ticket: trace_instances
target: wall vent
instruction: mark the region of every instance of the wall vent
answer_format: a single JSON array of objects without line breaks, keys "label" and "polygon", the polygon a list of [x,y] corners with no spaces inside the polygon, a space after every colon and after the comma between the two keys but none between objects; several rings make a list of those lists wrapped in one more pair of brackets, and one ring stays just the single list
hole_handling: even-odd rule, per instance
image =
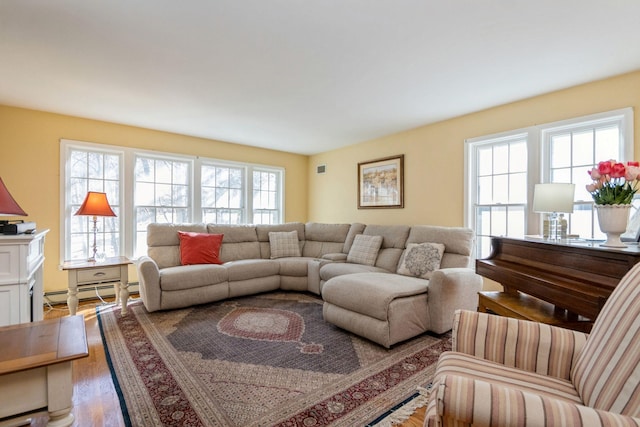
[{"label": "wall vent", "polygon": [[326,165],[322,164],[324,165],[318,165],[317,168],[317,174],[322,174],[326,173]]}]

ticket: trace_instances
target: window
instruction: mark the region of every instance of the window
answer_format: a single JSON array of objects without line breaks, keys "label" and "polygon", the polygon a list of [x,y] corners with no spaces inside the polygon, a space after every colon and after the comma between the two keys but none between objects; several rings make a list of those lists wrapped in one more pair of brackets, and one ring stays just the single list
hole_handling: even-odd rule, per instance
[{"label": "window", "polygon": [[544,182],[576,183],[576,189],[573,214],[568,215],[568,232],[586,238],[604,238],[598,227],[594,212],[592,199],[585,187],[590,180],[587,171],[600,161],[611,159],[625,161],[633,159],[632,112],[630,108],[495,135],[468,140],[465,147],[467,164],[466,223],[476,231],[476,256],[480,258],[488,256],[490,251],[490,235],[521,236],[528,234],[541,234],[541,215],[533,215],[530,207],[535,183]]},{"label": "window", "polygon": [[244,222],[244,198],[245,188],[244,181],[245,169],[241,167],[207,164],[203,164],[201,170],[201,189],[202,221],[206,223],[229,224],[240,224]]},{"label": "window", "polygon": [[[612,115],[590,120],[580,120],[541,128],[542,150],[549,155],[543,158],[543,176],[545,182],[568,182],[576,184],[574,210],[573,214],[568,215],[568,227],[570,234],[597,239],[605,239],[604,235],[599,229],[595,215],[594,204],[591,196],[586,190],[586,185],[591,182],[588,171],[599,162],[610,159],[625,161],[633,159],[632,145],[633,138],[625,138],[626,128],[624,114],[612,114]],[[632,123],[632,119],[628,118],[628,123]]]},{"label": "window", "polygon": [[61,251],[62,261],[86,258],[93,243],[92,218],[74,216],[88,190],[105,192],[117,217],[98,218],[98,251],[108,256],[126,255],[136,257],[146,254],[146,229],[149,223],[181,223],[198,222],[228,224],[261,223],[281,223],[284,217],[283,188],[284,170],[280,168],[230,162],[168,153],[148,152],[134,149],[75,141],[61,140],[61,192],[62,198]]},{"label": "window", "polygon": [[136,252],[134,256],[138,257],[146,253],[146,245],[147,225],[151,223],[186,223],[191,221],[190,207],[191,181],[191,162],[187,161],[169,160],[171,159],[138,155],[136,157],[134,173],[135,178],[134,187],[134,219],[136,240],[135,244]]},{"label": "window", "polygon": [[64,246],[61,251],[65,259],[80,259],[87,258],[93,245],[93,217],[81,216],[74,215],[82,204],[88,191],[105,192],[110,205],[117,217],[97,217],[97,236],[96,240],[98,252],[108,257],[122,254],[121,225],[120,215],[121,195],[120,188],[122,169],[122,153],[114,152],[98,148],[67,146],[66,151],[64,169],[67,182],[64,193],[67,203],[62,204],[64,211]]},{"label": "window", "polygon": [[253,219],[255,224],[275,224],[281,222],[279,206],[279,196],[281,193],[278,173],[274,171],[262,170],[253,170]]},{"label": "window", "polygon": [[525,214],[527,203],[527,134],[516,134],[488,140],[475,144],[473,148],[473,168],[476,177],[474,219],[479,253],[487,253],[490,249],[490,235],[524,235],[526,221]]}]

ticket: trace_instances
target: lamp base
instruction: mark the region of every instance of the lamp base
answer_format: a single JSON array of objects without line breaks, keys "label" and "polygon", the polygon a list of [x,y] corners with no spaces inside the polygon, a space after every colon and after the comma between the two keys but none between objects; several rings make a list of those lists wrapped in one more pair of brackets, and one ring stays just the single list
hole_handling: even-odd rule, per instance
[{"label": "lamp base", "polygon": [[558,240],[562,237],[559,228],[559,221],[558,214],[555,212],[549,213],[548,218],[549,227],[548,232],[548,238],[551,240]]}]

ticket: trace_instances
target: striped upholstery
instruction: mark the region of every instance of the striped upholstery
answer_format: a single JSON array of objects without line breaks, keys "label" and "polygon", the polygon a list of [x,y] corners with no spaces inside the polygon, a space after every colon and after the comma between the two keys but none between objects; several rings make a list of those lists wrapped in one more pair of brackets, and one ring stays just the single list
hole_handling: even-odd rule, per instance
[{"label": "striped upholstery", "polygon": [[453,337],[453,350],[510,366],[545,375],[550,375],[569,380],[572,363],[586,342],[588,335],[581,332],[573,331],[544,324],[474,312],[464,311],[457,311],[454,318]]},{"label": "striped upholstery", "polygon": [[587,343],[576,361],[572,371],[572,380],[586,405],[595,408],[636,417],[640,417],[640,262],[627,273],[611,295],[597,318]]},{"label": "striped upholstery", "polygon": [[510,425],[617,426],[640,426],[640,262],[628,272],[618,285],[599,314],[590,335],[542,324],[479,313],[464,311],[456,312],[453,328],[453,352],[443,353],[438,363],[425,419],[425,426]]},{"label": "striped upholstery", "polygon": [[[640,419],[599,410],[542,395],[536,394],[490,382],[454,375],[445,375],[438,386],[433,390],[427,413],[437,413],[441,417],[427,417],[424,426],[433,427],[441,425],[464,426],[611,426],[640,426]],[[457,390],[462,392],[451,392]]]},{"label": "striped upholstery", "polygon": [[507,387],[512,387],[527,392],[544,395],[580,404],[581,400],[573,385],[570,381],[551,376],[543,375],[505,366],[499,363],[493,362],[456,352],[445,352],[437,365],[436,377],[452,375],[487,381]]}]

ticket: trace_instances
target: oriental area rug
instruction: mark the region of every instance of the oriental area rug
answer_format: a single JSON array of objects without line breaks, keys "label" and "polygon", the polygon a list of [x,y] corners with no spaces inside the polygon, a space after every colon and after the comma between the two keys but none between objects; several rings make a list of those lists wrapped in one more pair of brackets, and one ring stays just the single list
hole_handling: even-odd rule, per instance
[{"label": "oriental area rug", "polygon": [[409,402],[431,381],[439,354],[451,347],[450,335],[437,336],[425,334],[395,346],[390,350],[340,329],[322,319],[322,301],[316,297],[299,293],[272,293],[234,299],[182,309],[148,313],[140,301],[132,303],[126,316],[121,316],[119,307],[99,307],[97,311],[106,354],[125,420],[128,426],[346,426],[389,425],[400,402]]}]

